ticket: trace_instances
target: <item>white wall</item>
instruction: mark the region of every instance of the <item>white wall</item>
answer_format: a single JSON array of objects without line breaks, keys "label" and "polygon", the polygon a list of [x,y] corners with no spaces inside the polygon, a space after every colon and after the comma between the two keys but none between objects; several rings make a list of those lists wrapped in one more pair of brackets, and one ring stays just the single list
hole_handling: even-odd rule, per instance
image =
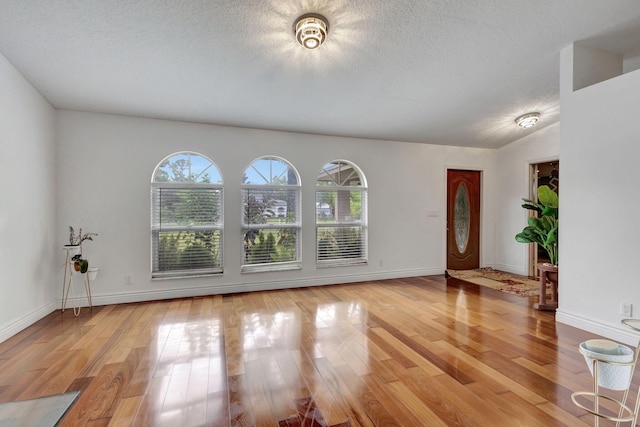
[{"label": "white wall", "polygon": [[[84,252],[92,264],[101,268],[97,280],[93,283],[94,303],[100,304],[191,295],[301,286],[428,274],[442,274],[445,267],[445,190],[446,166],[483,170],[483,241],[481,262],[486,265],[494,264],[493,193],[497,183],[494,174],[495,150],[475,149],[309,135],[66,111],[59,111],[57,123],[58,161],[58,184],[61,190],[58,199],[57,241],[61,244],[67,239],[67,225],[82,226],[87,231],[99,233],[95,241],[84,245]],[[217,277],[150,281],[150,179],[156,164],[170,154],[183,150],[195,151],[209,157],[220,167],[225,183],[224,275]],[[264,155],[281,156],[293,164],[300,172],[303,188],[303,242],[302,247],[303,267],[301,271],[241,274],[240,185],[243,172],[254,159]],[[335,158],[353,161],[363,170],[369,185],[369,264],[365,266],[315,269],[315,180],[322,166]],[[125,285],[124,275],[132,275],[133,285]],[[427,217],[427,212],[438,212],[438,217]]]},{"label": "white wall", "polygon": [[561,106],[562,116],[561,139],[561,181],[562,191],[560,217],[560,263],[558,320],[603,335],[627,341],[635,345],[638,338],[632,338],[620,324],[619,306],[621,302],[631,302],[634,307],[634,317],[640,318],[640,268],[639,255],[640,227],[638,227],[640,169],[637,164],[640,157],[640,140],[638,128],[638,114],[640,110],[640,71],[635,71],[604,81],[574,92],[572,78],[576,72],[589,70],[574,70],[574,63],[586,67],[584,58],[577,60],[573,55],[581,55],[581,50],[571,46],[563,50],[561,57]]},{"label": "white wall", "polygon": [[[529,165],[559,159],[559,152],[560,142],[559,135],[560,123],[555,123],[497,150],[497,167],[496,174],[498,182],[498,190],[496,194],[496,204],[498,208],[495,215],[496,245],[496,259],[495,268],[522,275],[528,275],[528,245],[522,244],[515,241],[515,235],[523,229],[527,222],[528,212],[521,207],[523,198],[529,197]],[[561,163],[561,186],[564,187],[562,172],[563,168]]]},{"label": "white wall", "polygon": [[55,111],[47,101],[30,85],[0,53],[0,158],[2,162],[0,169],[0,180],[3,185],[0,210],[0,341],[4,340],[54,310],[54,302],[59,289],[56,277],[56,258],[55,207],[55,150],[54,141]]}]

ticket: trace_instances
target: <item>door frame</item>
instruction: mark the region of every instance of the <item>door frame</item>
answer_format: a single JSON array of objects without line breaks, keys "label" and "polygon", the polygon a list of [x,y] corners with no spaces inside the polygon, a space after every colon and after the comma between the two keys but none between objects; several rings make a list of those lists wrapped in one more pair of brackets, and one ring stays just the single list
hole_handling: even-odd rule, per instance
[{"label": "door frame", "polygon": [[485,265],[484,260],[483,241],[484,243],[484,229],[483,225],[484,211],[484,177],[485,171],[483,167],[449,165],[445,165],[443,175],[444,180],[443,189],[443,206],[445,207],[444,211],[443,226],[443,262],[445,272],[447,268],[448,252],[447,240],[448,234],[447,226],[448,214],[447,191],[448,193],[448,170],[457,170],[479,172],[480,176],[480,187],[479,228],[479,266],[481,267]]},{"label": "door frame", "polygon": [[[537,262],[538,256],[536,243],[529,243],[527,246],[527,268],[528,276],[533,277],[538,277]],[[534,192],[538,185],[537,165],[543,162],[538,162],[534,163],[529,163],[528,186],[528,198],[532,200],[535,196]],[[527,219],[534,216],[533,211],[528,211]]]}]

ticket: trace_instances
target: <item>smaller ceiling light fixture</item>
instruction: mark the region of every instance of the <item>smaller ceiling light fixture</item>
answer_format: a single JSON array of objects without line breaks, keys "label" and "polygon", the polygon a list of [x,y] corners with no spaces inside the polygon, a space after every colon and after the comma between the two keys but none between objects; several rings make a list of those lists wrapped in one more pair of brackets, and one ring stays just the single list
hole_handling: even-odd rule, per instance
[{"label": "smaller ceiling light fixture", "polygon": [[533,127],[538,121],[541,113],[533,112],[532,113],[528,113],[521,116],[515,119],[515,123],[522,128],[526,129],[529,128]]},{"label": "smaller ceiling light fixture", "polygon": [[329,25],[327,19],[321,15],[315,14],[306,14],[301,16],[295,21],[293,29],[298,43],[307,49],[314,49],[320,46],[326,39]]}]

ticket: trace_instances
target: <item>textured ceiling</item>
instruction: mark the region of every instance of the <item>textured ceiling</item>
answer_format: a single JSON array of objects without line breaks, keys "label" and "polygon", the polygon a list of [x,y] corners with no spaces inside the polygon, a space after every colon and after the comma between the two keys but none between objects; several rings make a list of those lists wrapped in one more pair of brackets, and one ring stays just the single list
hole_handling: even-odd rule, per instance
[{"label": "textured ceiling", "polygon": [[[574,41],[583,41],[636,59],[640,54],[640,2],[636,0],[330,0],[0,0],[0,52],[57,108],[320,134],[474,147],[499,147],[559,120],[559,51]],[[295,19],[304,12],[322,13],[330,22],[328,41],[318,49],[310,52],[297,45],[291,28]],[[512,123],[516,115],[539,110],[542,119],[533,130],[520,130]]]}]

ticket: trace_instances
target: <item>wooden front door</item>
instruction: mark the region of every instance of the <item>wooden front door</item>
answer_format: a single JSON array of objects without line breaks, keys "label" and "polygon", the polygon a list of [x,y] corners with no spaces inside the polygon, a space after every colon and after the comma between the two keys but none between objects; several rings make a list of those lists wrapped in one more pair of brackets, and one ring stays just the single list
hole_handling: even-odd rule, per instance
[{"label": "wooden front door", "polygon": [[447,269],[460,270],[479,268],[480,257],[480,172],[465,170],[447,170]]}]

